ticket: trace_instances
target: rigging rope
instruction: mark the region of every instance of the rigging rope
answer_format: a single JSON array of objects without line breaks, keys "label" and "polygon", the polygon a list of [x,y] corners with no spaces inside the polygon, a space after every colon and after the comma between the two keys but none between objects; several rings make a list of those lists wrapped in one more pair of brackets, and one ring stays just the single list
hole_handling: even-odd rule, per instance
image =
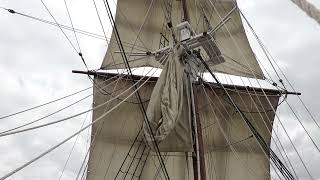
[{"label": "rigging rope", "polygon": [[26,109],[10,114],[0,117],[0,119],[3,119],[11,117],[25,112],[29,111],[45,106],[53,103],[67,98],[75,95],[85,91],[92,88],[94,86],[90,86],[90,87],[84,89],[73,93],[62,97],[48,102],[42,104]]},{"label": "rigging rope", "polygon": [[[267,58],[273,69],[277,75],[279,79],[279,81],[283,86],[285,88],[283,81],[280,77],[277,71],[273,65],[274,62],[277,68],[278,68],[285,79],[289,84],[291,88],[295,91],[295,89],[284,73],[279,66],[267,49],[258,36],[255,32],[248,20],[244,15],[243,12],[240,11],[241,14],[245,21],[249,27],[251,31],[254,35],[264,53]],[[297,96],[297,97],[307,111],[311,118],[318,128],[320,128],[320,127],[315,118],[311,113],[307,106],[306,105],[302,100],[301,97]],[[298,119],[299,123],[300,123],[310,139],[315,146],[318,151],[320,151],[319,150],[318,146],[314,143],[314,141],[310,136],[309,134],[304,127],[301,121]],[[292,108],[290,108],[293,113],[296,114],[295,113]],[[282,125],[282,122],[281,125],[285,132],[286,131]],[[302,162],[303,166],[305,167],[303,160]],[[309,177],[310,175],[310,173],[308,171]],[[298,117],[296,116],[295,114],[296,117],[297,119]],[[288,104],[289,106],[291,105],[289,104]],[[307,169],[305,170],[309,171]],[[276,87],[278,88],[277,85]],[[293,143],[292,145],[294,146]],[[285,153],[284,149],[283,150]],[[297,155],[300,156],[299,154]],[[301,159],[299,156],[300,159],[301,161]],[[291,165],[290,161],[289,162]],[[273,60],[273,64],[272,62]],[[281,143],[280,144],[281,146]],[[286,153],[285,154],[286,156]]]},{"label": "rigging rope", "polygon": [[[22,130],[12,131],[5,133],[0,134],[0,137],[6,136],[10,135],[24,132],[40,128],[44,127],[58,123],[74,118],[83,114],[99,108],[112,101],[116,99],[120,96],[128,91],[137,85],[143,78],[142,78],[130,87],[128,88],[124,91],[117,95],[118,96],[113,97],[107,101],[93,108],[91,108],[87,110],[71,116],[55,121],[48,123],[47,123],[32,127],[23,129]],[[120,102],[123,102],[128,98],[126,97],[125,99]],[[152,71],[152,69],[148,72],[148,73]],[[152,77],[150,76],[148,79],[149,79]],[[110,85],[109,83],[107,86]],[[143,85],[145,83],[144,81]],[[89,96],[91,96],[90,94]],[[87,98],[86,96],[85,98]]]},{"label": "rigging rope", "polygon": [[[124,50],[120,37],[115,21],[113,17],[111,9],[107,0],[103,0],[106,10],[107,10],[110,22],[113,27],[119,48],[122,51],[121,56],[122,54],[122,58],[125,63],[126,67],[129,71],[129,75],[130,75],[133,82],[134,83],[135,81],[131,71],[131,68]],[[162,167],[162,170],[166,178],[166,179],[170,180],[170,178],[169,176],[162,157],[159,149],[158,145],[155,140],[154,133],[151,128],[150,123],[146,114],[146,111],[142,102],[141,97],[139,93],[139,91],[137,91],[136,94],[136,96],[138,100],[140,103],[140,111],[141,109],[143,116],[144,114],[144,121],[145,121],[150,132],[148,132],[152,135],[153,143],[157,153],[158,153],[158,159]],[[140,27],[138,33],[140,33],[142,29],[146,19],[153,4],[154,0],[151,1],[153,2],[151,2],[143,23]],[[139,34],[138,34],[134,42],[136,43],[137,39],[139,38]],[[132,50],[131,48],[131,54],[132,52],[133,48]],[[129,57],[130,59],[130,55],[131,55],[130,53]],[[136,85],[135,88],[136,89],[137,89]]]},{"label": "rigging rope", "polygon": [[[295,89],[292,84],[282,70],[274,59],[272,55],[269,52],[266,47],[262,42],[259,37],[255,34],[257,40],[258,40],[261,47],[261,48],[265,50],[265,53],[269,60],[269,55],[270,57],[270,63],[272,64],[271,60],[275,63],[276,67],[280,70],[281,74],[283,75],[285,79],[288,83],[291,88],[295,91]],[[320,130],[320,126],[319,124],[309,109],[304,102],[300,96],[297,96],[297,97],[302,104],[304,108],[305,108],[307,112],[310,116],[312,120]],[[252,27],[250,26],[251,32],[252,30],[254,34],[255,33]],[[246,19],[247,24],[249,24],[249,23]],[[273,70],[276,71],[276,69]]]},{"label": "rigging rope", "polygon": [[[232,119],[232,115],[227,111],[219,98],[220,105],[222,105],[227,113],[230,119]],[[248,150],[252,153],[254,152],[247,142],[245,142],[248,146]],[[209,104],[211,107],[213,102],[211,99],[211,98],[206,95],[207,97],[207,99],[210,98],[208,105]],[[265,156],[268,161],[269,159],[269,155],[263,151],[262,151],[264,156]],[[239,156],[235,149],[234,148],[233,154],[234,152],[236,157],[238,157]],[[212,88],[213,87],[209,86],[212,92],[214,92],[215,96],[218,96]],[[245,103],[242,98],[239,92],[237,92],[240,97],[240,98],[244,104],[246,104]],[[265,171],[267,175],[269,171],[265,168],[267,167],[262,167]],[[279,178],[281,179],[277,171],[275,171]],[[203,91],[205,91],[204,87],[203,87],[204,85],[202,84]],[[218,110],[220,114],[223,114],[219,109]],[[251,97],[251,95],[252,94],[248,93],[249,97]],[[228,121],[226,118],[225,120],[227,123],[228,125]],[[275,169],[273,164],[270,165]],[[254,172],[251,168],[250,170],[253,172]],[[228,141],[230,141],[231,140],[225,139]],[[240,158],[238,158],[236,159],[240,160]],[[233,81],[230,78],[231,82]],[[272,138],[271,134],[270,132],[270,135]],[[252,101],[254,102],[253,98]],[[248,89],[247,92],[249,92]],[[227,92],[226,92],[227,94],[229,93]],[[258,108],[257,105],[256,108]],[[251,113],[250,116],[252,116]],[[218,119],[217,116],[216,119]],[[262,119],[264,118],[262,117],[261,117]],[[268,128],[267,125],[266,128]],[[226,133],[224,132],[223,132],[221,133]],[[199,78],[201,78],[200,76]],[[204,93],[206,94],[206,92]],[[229,145],[231,146],[233,145]],[[230,147],[232,148],[234,147]],[[259,98],[258,99],[259,101]],[[214,106],[215,108],[215,105]]]},{"label": "rigging rope", "polygon": [[[215,78],[211,71],[208,68],[206,63],[199,57],[199,58],[202,62],[208,71],[209,71],[212,76],[221,87],[222,88],[225,90],[228,97],[228,100],[232,103],[235,108],[240,114],[245,122],[249,122],[246,124],[250,124],[247,126],[252,127],[253,127],[246,117],[245,117],[243,113],[239,108],[233,101],[228,93],[222,84],[220,84],[217,78]],[[258,140],[259,144],[264,152],[266,157],[268,157],[267,151],[268,152],[270,151],[265,149],[268,148],[263,139],[256,133],[255,135],[256,139]],[[256,129],[254,128],[250,128],[251,131],[252,129],[256,132]],[[275,160],[274,162],[278,162],[279,161]],[[282,168],[278,170],[280,171]],[[276,170],[275,172],[278,174]],[[197,55],[200,56],[200,54]],[[254,74],[253,71],[252,74]],[[272,164],[271,164],[272,166],[274,165]],[[275,157],[276,158],[277,160],[277,157]],[[285,173],[284,175],[286,175]],[[232,36],[231,37],[232,39]]]},{"label": "rigging rope", "polygon": [[[37,109],[44,106],[60,101],[67,98],[78,94],[87,90],[91,89],[94,86],[90,86],[90,87],[80,90],[65,96],[59,98],[42,104],[29,108],[23,110],[10,114],[0,117],[0,121],[1,119],[5,119],[22,113],[27,112],[32,110]],[[120,75],[116,75],[116,76],[110,78],[105,81],[104,80],[101,84],[106,82],[119,76]]]},{"label": "rigging rope", "polygon": [[310,17],[313,19],[320,25],[320,10],[314,5],[306,0],[291,0],[291,2],[292,2],[296,5]]},{"label": "rigging rope", "polygon": [[95,38],[105,40],[103,36],[98,34],[82,30],[75,28],[70,27],[62,24],[58,24],[54,22],[43,19],[20,12],[17,11],[12,9],[8,8],[1,7],[1,9],[5,10],[12,14],[15,14],[32,19],[33,20],[41,22],[47,24],[59,27],[59,26],[64,29],[68,30],[73,31],[73,29],[78,33]]},{"label": "rigging rope", "polygon": [[19,129],[23,127],[27,126],[31,124],[33,124],[42,120],[51,116],[68,108],[88,98],[92,96],[92,94],[91,94],[89,95],[88,95],[83,98],[81,98],[81,99],[74,102],[60,109],[49,114],[37,119],[32,121],[16,127],[12,128],[11,129],[0,132],[0,135],[3,134],[7,133],[11,131],[13,131],[17,129]]},{"label": "rigging rope", "polygon": [[[59,177],[59,180],[61,180],[62,177],[64,173],[69,161],[74,150],[76,144],[80,136],[80,134],[78,134],[73,144],[68,156],[66,161],[65,162],[64,167],[63,165],[63,169]],[[85,117],[81,125],[80,129],[83,128],[83,127],[88,116],[89,112],[88,112]]]},{"label": "rigging rope", "polygon": [[[122,162],[122,163],[115,177],[115,180],[121,171],[122,172],[121,170],[127,159],[128,158],[133,147],[133,146],[137,140],[139,135],[141,131],[141,128],[143,127],[141,127],[136,137],[135,138],[135,139],[131,145],[131,147],[129,149],[127,154]],[[104,176],[105,178],[107,174],[111,165],[111,160],[107,167],[105,172],[105,176]],[[115,147],[112,152],[112,156],[113,158],[113,154],[116,152],[116,148],[118,147]],[[159,60],[161,61],[161,59],[167,59],[168,55],[167,55],[163,57]],[[94,136],[95,136],[94,139],[95,140],[96,135],[101,132],[97,132]],[[101,127],[99,131],[101,131],[102,127],[102,124]],[[142,173],[142,169],[141,168],[141,172],[140,174]],[[102,151],[100,154],[101,157],[101,153],[103,153]],[[137,167],[139,164],[138,162]],[[140,145],[139,146],[140,148]]]},{"label": "rigging rope", "polygon": [[[280,77],[273,65],[273,62],[276,66],[280,71],[280,72],[288,83],[290,87],[291,87],[293,91],[296,91],[292,84],[289,80],[288,78],[278,64],[270,53],[267,48],[263,43],[262,41],[256,33],[252,26],[248,20],[245,16],[241,10],[240,12],[245,21],[249,27],[251,31],[254,35],[264,53],[272,67],[273,67],[273,69],[279,78],[279,80],[283,85],[283,82]],[[299,96],[297,96],[297,97],[304,107],[314,123],[315,123],[318,128],[320,129],[320,126],[318,122],[317,121],[314,116],[306,105],[303,101],[301,97]]]},{"label": "rigging rope", "polygon": [[[294,148],[295,152],[298,154],[299,158],[302,163],[304,167],[311,179],[313,179],[313,178],[308,169],[307,169],[305,164],[297,150],[292,141],[290,137],[287,133],[278,115],[276,114],[275,114],[279,121],[283,129],[286,133],[287,137],[289,138],[290,142]],[[241,48],[239,48],[239,46],[232,36],[230,32],[230,31],[226,25],[226,28],[230,37],[232,38],[235,44],[236,44],[238,49],[240,50],[243,57],[243,60],[247,62],[247,61],[244,56],[242,50],[241,52]],[[263,90],[263,93],[266,95],[261,85],[259,81],[257,79],[257,82],[262,90]],[[216,9],[211,1],[211,0],[208,1],[212,4],[212,5],[219,16],[220,16],[219,13]],[[272,103],[268,100],[270,99],[266,98],[271,108],[272,108]],[[252,73],[255,77],[255,74],[253,72]],[[273,109],[274,113],[276,113],[275,109],[274,111]]]},{"label": "rigging rope", "polygon": [[[30,19],[44,23],[58,27],[60,26],[62,28],[70,31],[74,31],[77,33],[85,35],[93,38],[100,39],[106,41],[111,42],[111,39],[99,34],[94,33],[90,32],[75,28],[70,27],[62,24],[53,22],[43,19],[20,12],[19,12],[15,10],[3,7],[0,7],[0,8],[9,12],[12,14],[16,14],[25,17],[30,18]],[[138,45],[135,45],[135,50],[146,51],[146,48]],[[131,43],[125,42],[123,42],[124,46],[126,47],[130,47]],[[114,43],[113,41],[112,43]]]},{"label": "rigging rope", "polygon": [[[40,0],[43,5],[52,18],[58,26],[61,31],[68,41],[72,47],[80,57],[87,70],[89,70],[89,69],[84,58],[82,52],[81,54],[81,50],[79,53],[69,38],[63,30],[53,15],[49,9],[43,1],[44,0]],[[74,32],[75,32],[74,29],[75,28],[72,28]]]},{"label": "rigging rope", "polygon": [[[73,134],[56,145],[45,151],[39,155],[27,162],[23,164],[17,168],[11,171],[2,177],[1,176],[0,180],[4,180],[9,177],[10,177],[21,170],[33,163],[54,150],[59,147],[63,144],[67,142],[74,137],[86,129],[90,127],[103,119],[104,117],[117,108],[126,100],[134,94],[146,83],[147,83],[151,76],[149,78],[145,80],[145,82],[138,87],[131,93],[122,101],[103,114],[99,117],[93,121],[89,124],[84,127]],[[81,114],[83,114],[90,111],[89,109],[88,111],[85,111]],[[144,78],[142,78],[137,82],[139,82]],[[96,107],[101,107],[100,105]],[[130,88],[131,89],[134,85]],[[102,103],[101,105],[103,105]]]},{"label": "rigging rope", "polygon": [[65,37],[68,41],[69,43],[76,52],[78,53],[77,49],[75,47],[69,38],[66,34],[62,29],[59,24],[55,18],[52,14],[51,12],[43,1],[44,0],[40,0],[42,4],[45,8],[46,10],[58,26]]},{"label": "rigging rope", "polygon": [[[279,79],[279,81],[283,86],[285,88],[284,82],[283,81],[277,72],[272,62],[273,61],[278,69],[279,69],[281,73],[286,80],[289,84],[291,88],[295,91],[295,89],[288,79],[287,77],[276,62],[273,57],[269,52],[256,33],[246,17],[244,16],[243,12],[240,11],[240,13],[249,27],[251,31],[254,35],[264,53],[267,58],[273,69],[277,75]],[[318,152],[320,152],[319,149],[318,145],[316,144],[314,140],[306,129],[302,122],[292,107],[286,99],[284,99],[297,120],[304,130],[314,146]],[[313,115],[312,115],[310,111],[302,100],[299,96],[297,96],[299,100],[307,111],[314,123],[316,124],[319,129],[320,127]],[[313,179],[312,178],[305,165],[304,164],[304,162],[302,162],[304,166],[311,179]],[[303,3],[301,3],[305,5],[302,6],[305,6],[306,5]],[[282,123],[280,121],[281,125],[282,127]],[[284,131],[286,131],[283,126]],[[309,2],[304,2],[307,3]]]},{"label": "rigging rope", "polygon": [[[245,90],[246,88],[247,93],[251,99],[254,103],[258,111],[258,108],[256,104],[252,98],[251,96],[251,92],[250,94],[246,86],[244,84]],[[241,96],[239,92],[236,91],[240,97],[242,102],[245,104],[245,103]],[[272,135],[269,129],[268,128],[268,127],[265,123],[264,121],[264,123],[269,132],[271,137],[272,137]],[[265,153],[264,154],[267,159],[269,159],[269,154]],[[255,90],[253,90],[256,97],[257,96],[258,98],[258,96]],[[263,116],[262,118],[260,111],[259,114],[263,120]],[[232,80],[229,76],[229,78],[231,81],[232,83]],[[276,171],[275,171],[277,174],[279,176],[278,172]],[[274,164],[271,164],[273,168],[274,168],[273,165]],[[259,98],[258,99],[260,103],[261,103]],[[244,83],[242,79],[241,77],[242,82]],[[266,96],[265,94],[266,98],[269,98]],[[252,116],[251,114],[248,115]],[[275,158],[277,158],[276,156]],[[236,87],[235,88],[236,90]],[[238,112],[238,109],[237,110]]]},{"label": "rigging rope", "polygon": [[71,14],[70,14],[68,6],[66,0],[64,0],[64,2],[66,9],[70,22],[72,29],[73,32],[77,43],[79,49],[79,53],[81,53],[81,50],[77,35],[75,31],[71,16]]}]

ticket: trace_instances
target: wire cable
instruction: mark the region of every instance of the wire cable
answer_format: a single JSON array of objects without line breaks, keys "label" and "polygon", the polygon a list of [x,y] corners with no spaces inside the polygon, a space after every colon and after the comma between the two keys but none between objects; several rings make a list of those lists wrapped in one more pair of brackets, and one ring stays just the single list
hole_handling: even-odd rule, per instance
[{"label": "wire cable", "polygon": [[[83,114],[99,108],[110,102],[114,100],[134,87],[137,87],[134,85],[136,85],[144,78],[142,78],[133,85],[132,86],[128,88],[124,91],[117,95],[118,96],[113,97],[107,101],[93,108],[91,108],[87,110],[65,118],[48,123],[47,123],[32,127],[23,129],[22,130],[12,131],[5,133],[0,134],[0,137],[2,137],[10,135],[24,132],[40,128],[44,127],[58,123],[74,118]],[[122,102],[129,98],[125,98],[125,99],[120,102]],[[151,77],[150,75],[149,80]],[[151,71],[150,69],[149,73]],[[144,81],[143,85],[145,83]]]},{"label": "wire cable", "polygon": [[[80,133],[79,133],[76,138],[74,142],[67,158],[67,159],[64,164],[63,169],[59,177],[59,180],[61,180],[62,177],[64,173],[69,161],[74,150],[74,149],[79,137],[80,137]],[[87,113],[84,119],[80,128],[80,129],[83,128],[84,125],[89,113]]]},{"label": "wire cable", "polygon": [[81,50],[81,49],[77,35],[74,28],[72,20],[68,6],[66,0],[64,0],[64,2],[66,9],[70,22],[72,29],[73,32],[77,43],[79,49],[79,53],[83,52]]},{"label": "wire cable", "polygon": [[16,127],[12,128],[11,129],[0,132],[0,135],[3,134],[13,131],[17,129],[19,129],[26,126],[33,124],[42,120],[49,117],[62,111],[76,104],[77,104],[82,101],[92,96],[92,94],[91,94],[89,95],[88,95],[83,98],[81,98],[81,99],[74,102],[60,109],[49,114],[37,119],[32,121]]},{"label": "wire cable", "polygon": [[[39,155],[27,162],[23,164],[17,168],[11,171],[0,178],[0,180],[4,180],[9,177],[10,177],[21,170],[38,160],[54,150],[59,147],[63,144],[67,142],[78,134],[80,133],[89,127],[90,127],[94,124],[100,121],[107,115],[121,105],[124,101],[130,97],[141,88],[144,84],[148,82],[148,80],[152,77],[149,77],[144,83],[127,96],[126,99],[125,99],[99,117],[81,129],[77,131],[73,134],[56,145],[45,151]],[[89,111],[83,111],[85,112],[81,114],[83,114]],[[141,80],[140,78],[139,82]]]},{"label": "wire cable", "polygon": [[61,31],[71,46],[75,51],[76,52],[78,53],[77,49],[75,47],[69,38],[60,26],[56,19],[55,18],[52,14],[51,12],[43,1],[44,0],[40,0],[42,4],[45,8],[54,21],[58,26]]},{"label": "wire cable", "polygon": [[[109,4],[107,0],[103,0],[105,6],[109,16],[110,21],[113,26],[117,40],[120,50],[121,48],[123,60],[125,63],[126,67],[129,71],[129,73],[131,77],[133,82],[134,82],[134,80],[128,60],[123,47],[118,30],[113,17],[112,12],[110,8]],[[152,131],[152,129],[149,123],[148,117],[147,117],[145,109],[142,103],[141,97],[139,93],[139,91],[137,91],[136,94],[137,99],[139,100],[141,109],[144,116],[144,119],[146,123],[152,137],[154,145],[159,156],[159,160],[162,167],[163,172],[168,180],[170,180],[170,178],[169,176],[159,149],[158,145],[155,140],[154,135]],[[140,25],[139,34],[141,30],[144,24],[150,10],[153,4],[153,0],[151,2],[148,10],[143,22],[142,26],[141,27]],[[135,40],[135,43],[140,35],[138,34]]]},{"label": "wire cable", "polygon": [[[78,94],[87,90],[91,89],[94,86],[90,86],[90,87],[83,89],[67,95],[53,100],[36,106],[22,110],[14,113],[10,114],[0,117],[0,121],[2,119],[10,118],[9,117],[15,116],[19,114],[33,110],[50,104],[60,101],[67,98]],[[112,77],[108,79],[104,82],[101,83],[104,83],[115,78],[119,76],[119,75]]]},{"label": "wire cable", "polygon": [[[297,150],[292,142],[292,141],[289,135],[286,133],[286,134],[294,148],[299,157],[299,158],[301,161],[310,178],[313,179],[313,178],[308,169],[307,169],[305,164]],[[226,28],[227,30],[229,35],[233,40],[237,47],[239,49],[244,60],[245,61],[247,62],[246,58],[244,56],[242,51],[241,50],[241,49],[237,43],[232,36],[232,35],[229,30],[227,26]],[[220,17],[219,13],[216,8],[211,1],[212,0],[209,0],[209,1],[221,19],[221,15]],[[285,131],[286,132],[286,131],[282,123],[277,114],[276,115],[276,116],[279,120],[280,123],[282,127]],[[263,92],[263,94],[265,94],[266,96],[266,94],[261,86],[261,85],[257,79],[257,82],[259,86],[260,86]],[[267,99],[267,100],[271,108],[272,108],[272,104],[268,98]],[[255,78],[257,78],[255,74],[252,71],[252,75],[253,74]],[[276,113],[276,111],[274,109],[273,111]]]},{"label": "wire cable", "polygon": [[[289,80],[288,78],[278,64],[270,53],[267,48],[263,43],[262,41],[253,28],[249,21],[243,13],[243,12],[240,11],[241,14],[245,21],[248,25],[251,31],[254,35],[260,46],[263,50],[265,52],[265,56],[266,56],[269,61],[270,59],[269,63],[272,64],[274,63],[279,70],[282,75],[288,83],[290,87],[291,87],[293,91],[296,91],[292,84]],[[309,114],[313,121],[320,130],[320,126],[316,119],[313,115],[300,96],[298,96],[299,101],[300,101],[306,110],[308,114]],[[273,68],[276,73],[278,73],[277,72],[276,68]]]},{"label": "wire cable", "polygon": [[26,109],[10,114],[0,117],[0,119],[3,119],[11,117],[22,113],[36,109],[53,103],[67,98],[75,95],[90,89],[94,86],[90,86],[90,87],[83,89],[79,91],[77,91],[73,93],[62,97],[45,103],[39,105]]}]

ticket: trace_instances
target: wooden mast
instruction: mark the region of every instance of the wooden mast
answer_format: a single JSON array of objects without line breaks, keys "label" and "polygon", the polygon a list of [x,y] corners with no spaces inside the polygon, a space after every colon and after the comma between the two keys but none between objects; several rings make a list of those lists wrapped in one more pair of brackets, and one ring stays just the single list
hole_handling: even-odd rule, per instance
[{"label": "wooden mast", "polygon": [[190,82],[192,89],[191,89],[192,119],[193,121],[192,126],[193,134],[193,138],[195,141],[193,146],[194,148],[194,153],[192,157],[193,159],[194,179],[195,180],[206,180],[206,171],[204,153],[203,143],[202,134],[202,130],[199,113],[198,104],[198,89],[196,85],[197,84]]},{"label": "wooden mast", "polygon": [[[193,163],[194,180],[206,180],[206,179],[204,152],[202,134],[201,124],[198,109],[198,100],[197,95],[198,91],[196,86],[193,84],[191,75],[189,74],[191,90],[191,99],[192,121],[192,134],[194,141],[195,141],[193,146],[194,150],[193,157],[192,155]],[[181,0],[181,4],[183,17],[182,22],[186,21],[190,21],[186,0]]]}]

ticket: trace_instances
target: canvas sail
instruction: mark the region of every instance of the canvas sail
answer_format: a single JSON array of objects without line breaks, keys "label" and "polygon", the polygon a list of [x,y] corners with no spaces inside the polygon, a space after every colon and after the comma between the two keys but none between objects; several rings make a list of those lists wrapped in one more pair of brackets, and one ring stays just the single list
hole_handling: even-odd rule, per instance
[{"label": "canvas sail", "polygon": [[[159,78],[154,86],[146,112],[148,124],[144,123],[143,131],[147,143],[154,149],[152,144],[155,142],[159,144],[161,152],[167,151],[184,152],[192,151],[193,147],[191,121],[192,123],[191,112],[191,99],[190,95],[191,89],[189,76],[186,72],[188,71],[188,66],[184,58],[185,50],[178,44],[169,54],[169,56]],[[149,130],[152,129],[152,132]]]},{"label": "canvas sail", "polygon": [[[205,87],[205,93],[201,86],[199,86],[197,95],[204,142],[206,166],[208,179],[235,179],[239,180],[256,179],[269,179],[269,160],[264,155],[253,137],[249,138],[251,134],[245,123],[234,109],[225,99],[225,93],[221,89]],[[104,118],[103,121],[93,126],[92,138],[95,138],[91,150],[88,166],[87,180],[108,179],[114,179],[118,173],[118,179],[122,179],[131,161],[125,161],[121,172],[117,173],[129,150],[143,123],[143,116],[139,108],[138,100],[133,96],[115,110]],[[240,92],[240,96],[234,89],[228,91],[232,97],[239,106],[246,114],[264,138],[267,143],[270,144],[270,135],[266,128],[272,129],[274,115],[273,111],[262,112],[270,108],[266,99],[261,93],[257,92],[260,96],[252,96],[252,100],[247,93]],[[140,177],[140,179],[161,179],[162,173],[155,152],[146,150],[143,152],[141,147],[138,148],[138,143],[132,147],[138,152],[136,158],[134,158],[134,152],[130,154],[132,161],[127,178],[136,177]],[[162,152],[169,175],[172,179],[193,179],[191,152]],[[114,91],[114,96],[118,94],[132,85],[132,81],[126,77],[117,82],[118,83],[105,89],[94,88],[94,106],[101,104],[111,98],[110,93]],[[140,91],[145,106],[146,108],[157,79],[158,78],[152,78],[151,81],[146,83]],[[93,116],[94,119],[100,116],[129,94],[129,92],[120,97],[112,103],[94,111]],[[276,109],[279,97],[276,92],[268,93],[268,98]],[[94,81],[102,87],[112,82],[102,83],[112,75],[108,77],[96,77]],[[233,145],[234,149],[230,148],[222,132],[224,132],[228,139]],[[258,110],[254,107],[254,103],[262,102],[258,106]],[[138,141],[144,143],[143,138],[139,136]],[[208,105],[211,99],[212,106]],[[262,111],[261,116],[257,111]],[[236,157],[232,149],[237,153]],[[219,123],[222,129],[219,128]],[[141,161],[138,160],[140,156]]]},{"label": "canvas sail", "polygon": [[[118,0],[115,21],[117,28],[131,67],[141,67],[145,66],[158,67],[163,67],[151,56],[144,57],[131,55],[130,52],[137,53],[153,51],[173,43],[172,38],[166,26],[165,15],[167,5],[166,1],[172,3],[172,11],[168,8],[172,18],[173,27],[181,22],[182,13],[181,10],[181,1],[175,1],[133,0]],[[225,25],[218,29],[213,35],[216,44],[219,49],[218,56],[224,59],[225,63],[209,66],[213,71],[242,76],[263,79],[264,75],[253,53],[246,36],[238,10],[234,11],[230,16],[230,20],[225,23]],[[210,26],[214,27],[220,23],[222,18],[228,14],[236,5],[234,1],[226,0],[201,0],[199,1],[187,0],[188,7],[191,26],[197,34],[209,30]],[[122,69],[126,68],[123,62],[120,49],[116,41],[115,34],[113,31],[109,45],[101,67],[103,69]],[[208,18],[209,26],[205,21],[203,14]]]}]

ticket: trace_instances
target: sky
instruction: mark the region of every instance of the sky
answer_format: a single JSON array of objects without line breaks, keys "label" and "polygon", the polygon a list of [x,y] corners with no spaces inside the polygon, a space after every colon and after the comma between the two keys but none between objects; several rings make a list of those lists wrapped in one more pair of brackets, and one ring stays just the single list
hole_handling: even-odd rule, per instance
[{"label": "sky", "polygon": [[[52,100],[91,86],[90,82],[86,76],[71,73],[72,70],[85,70],[81,60],[58,28],[19,16],[10,14],[1,9],[0,22],[0,83],[0,116],[5,115]],[[274,58],[296,89],[302,93],[301,97],[310,109],[319,123],[320,112],[318,110],[320,106],[319,80],[320,76],[319,66],[320,52],[320,26],[303,12],[289,0],[271,0],[265,1],[241,0],[239,5],[260,38],[264,43]],[[0,138],[0,177],[59,142],[80,128],[82,124],[90,122],[90,114],[41,129]],[[9,178],[13,180],[28,179],[58,179],[74,143],[75,139],[71,141]],[[320,180],[320,154],[314,147],[297,121],[287,107],[280,107],[278,111],[289,134],[314,178]],[[101,27],[91,0],[67,0],[70,13],[72,17],[73,25],[77,28],[102,35]],[[0,132],[43,116],[91,94],[91,89],[78,95],[36,110],[9,118],[0,120]],[[107,46],[105,41],[84,36],[78,35],[79,43],[89,69],[95,69],[99,68]],[[50,16],[39,0],[20,1],[16,0],[1,0],[0,6],[52,21]],[[89,131],[84,131],[79,137],[64,173],[62,179],[74,179],[86,151]],[[289,96],[289,101],[294,107],[306,128],[317,144],[320,145],[320,132],[295,96]],[[281,130],[280,125],[276,122],[273,129],[279,134],[292,161],[297,169],[300,179],[310,179],[302,166],[289,142]],[[63,0],[43,0],[59,23],[70,24]],[[90,108],[93,99],[89,97],[78,104],[43,121],[48,122],[68,116]],[[272,72],[271,68],[249,31],[249,39],[255,53],[261,58],[262,64],[268,71]],[[109,21],[101,0],[96,2],[105,28],[109,35],[111,31]],[[70,40],[76,45],[76,40],[72,32],[65,31]],[[320,7],[320,2],[316,0],[309,1]],[[109,0],[114,10],[115,5],[114,1]],[[275,73],[271,73],[272,77],[276,79]]]}]

